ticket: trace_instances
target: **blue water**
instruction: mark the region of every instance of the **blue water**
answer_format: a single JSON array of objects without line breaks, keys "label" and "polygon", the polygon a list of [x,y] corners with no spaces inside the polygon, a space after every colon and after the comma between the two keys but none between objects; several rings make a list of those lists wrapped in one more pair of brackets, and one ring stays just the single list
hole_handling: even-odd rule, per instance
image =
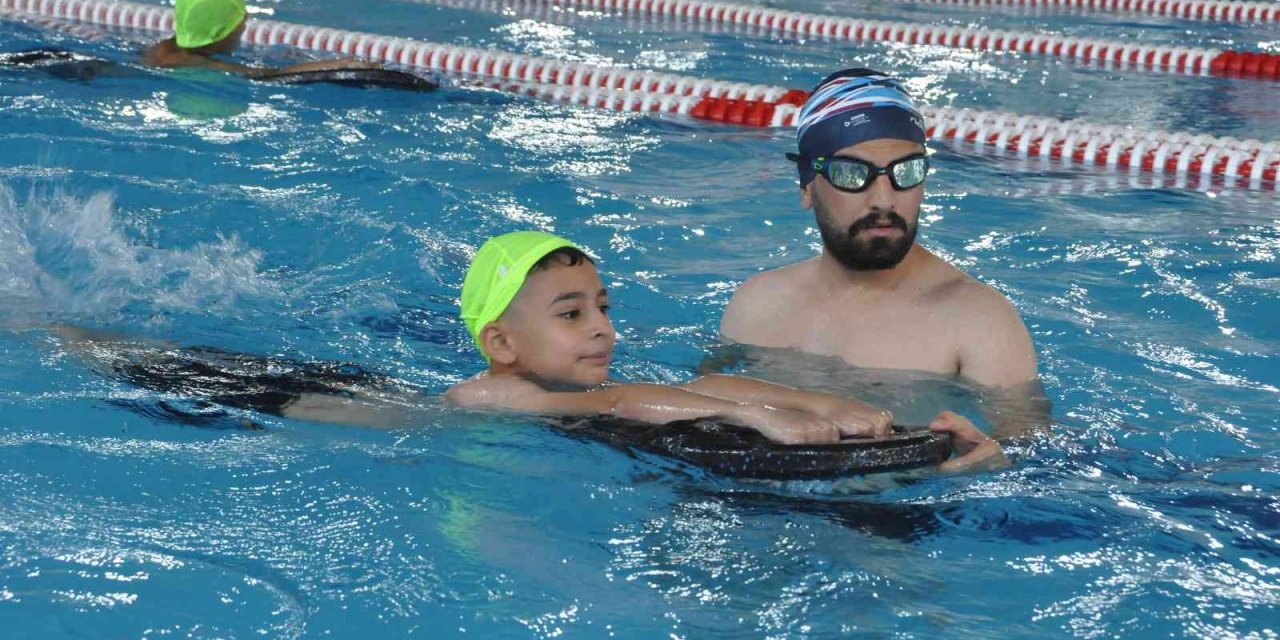
[{"label": "blue water", "polygon": [[[913,475],[783,484],[726,481],[677,464],[576,441],[524,420],[435,412],[415,428],[386,431],[308,423],[234,411],[200,428],[139,409],[169,398],[96,374],[43,327],[54,321],[195,345],[294,358],[356,362],[437,391],[481,369],[454,310],[465,263],[484,238],[507,230],[544,227],[570,236],[600,255],[621,336],[616,373],[632,380],[687,380],[708,354],[732,287],[755,272],[812,256],[819,240],[782,157],[789,135],[549,105],[457,88],[429,95],[338,88],[258,86],[206,73],[129,72],[84,83],[0,69],[0,502],[0,628],[5,638],[618,637],[1276,638],[1280,631],[1280,438],[1275,417],[1280,399],[1280,228],[1277,195],[1211,184],[1187,187],[934,145],[938,170],[929,183],[921,239],[929,248],[1008,295],[1031,327],[1056,424],[1052,435],[1015,444],[1012,469],[964,476]],[[1280,138],[1280,85],[1105,69],[1027,57],[811,41],[668,21],[411,4],[284,0],[262,5],[277,19],[736,80],[806,87],[837,66],[858,63],[897,71],[930,103],[1275,140]],[[792,9],[1280,52],[1280,28],[1196,23],[1107,14],[967,10],[893,3],[794,2]],[[875,399],[917,422],[946,407],[976,415],[981,396],[957,381],[903,373],[851,370],[821,359],[768,353],[756,374]],[[0,21],[3,49],[58,45],[125,61],[138,50],[136,37]],[[247,60],[283,60],[281,51],[248,51]]]}]

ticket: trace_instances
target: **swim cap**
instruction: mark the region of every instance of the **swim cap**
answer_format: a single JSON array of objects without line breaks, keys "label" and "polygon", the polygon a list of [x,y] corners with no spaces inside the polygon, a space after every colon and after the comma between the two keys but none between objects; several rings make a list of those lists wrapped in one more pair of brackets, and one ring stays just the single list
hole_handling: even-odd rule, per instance
[{"label": "swim cap", "polygon": [[879,139],[899,139],[923,144],[927,138],[924,119],[898,81],[883,73],[867,69],[846,69],[832,74],[819,83],[799,112],[797,139],[799,152],[797,160],[801,185],[809,184],[816,174],[811,163],[816,158],[829,157],[839,150],[865,141]]},{"label": "swim cap", "polygon": [[220,41],[230,35],[246,15],[245,0],[176,0],[174,15],[176,42],[179,47],[190,49],[203,47]]},{"label": "swim cap", "polygon": [[477,346],[484,353],[480,340],[480,332],[484,327],[498,319],[508,307],[522,286],[530,269],[541,259],[557,249],[568,247],[576,248],[571,242],[549,233],[534,231],[523,231],[504,234],[488,240],[476,254],[464,279],[461,296],[461,317]]}]

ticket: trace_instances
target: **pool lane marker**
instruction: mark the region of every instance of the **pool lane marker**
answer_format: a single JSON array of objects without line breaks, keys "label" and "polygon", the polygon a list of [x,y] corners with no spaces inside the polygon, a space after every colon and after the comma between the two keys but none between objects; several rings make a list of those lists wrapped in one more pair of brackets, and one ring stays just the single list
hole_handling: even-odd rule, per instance
[{"label": "pool lane marker", "polygon": [[[248,22],[243,41],[256,45],[282,45],[310,51],[347,55],[445,73],[537,99],[620,111],[680,114],[714,122],[761,127],[793,127],[807,94],[802,90],[624,69],[341,30],[255,19]],[[1050,159],[1065,163],[1104,167],[1119,172],[1218,177],[1256,189],[1276,190],[1280,171],[1280,143],[1093,124],[1031,116],[964,109],[923,107],[930,138],[1002,150],[1024,157]],[[0,10],[166,33],[172,32],[172,11],[166,7],[100,0],[0,0]]]},{"label": "pool lane marker", "polygon": [[1070,60],[1087,64],[1204,76],[1235,77],[1262,80],[1280,80],[1280,54],[1189,47],[1154,45],[1016,31],[952,27],[914,23],[866,20],[706,0],[409,0],[414,2],[450,6],[504,7],[527,11],[545,7],[605,12],[626,15],[679,18],[702,24],[729,24],[833,41],[898,43],[921,46],[936,46],[977,51],[1018,53]]},{"label": "pool lane marker", "polygon": [[899,0],[899,2],[984,8],[993,7],[1014,7],[1040,9],[1053,9],[1104,12],[1133,13],[1192,20],[1209,21],[1261,23],[1280,22],[1280,2],[1254,2],[1231,0],[1003,0]]}]

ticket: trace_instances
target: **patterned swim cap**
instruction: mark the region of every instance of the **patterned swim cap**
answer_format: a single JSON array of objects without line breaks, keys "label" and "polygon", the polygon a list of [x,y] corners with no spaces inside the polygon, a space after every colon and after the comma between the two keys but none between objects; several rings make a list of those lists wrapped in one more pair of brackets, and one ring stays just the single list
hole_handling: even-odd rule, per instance
[{"label": "patterned swim cap", "polygon": [[883,73],[867,69],[846,69],[832,74],[819,83],[799,112],[797,139],[799,153],[797,161],[801,185],[808,184],[816,175],[812,167],[812,159],[830,156],[841,149],[869,140],[882,139],[898,139],[923,144],[926,139],[926,128],[923,116],[897,80]]}]

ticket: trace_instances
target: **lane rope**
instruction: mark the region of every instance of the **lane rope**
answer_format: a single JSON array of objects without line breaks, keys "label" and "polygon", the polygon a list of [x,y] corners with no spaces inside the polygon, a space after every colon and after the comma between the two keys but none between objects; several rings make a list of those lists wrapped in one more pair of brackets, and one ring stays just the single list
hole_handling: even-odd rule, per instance
[{"label": "lane rope", "polygon": [[[807,97],[806,91],[765,85],[727,82],[648,71],[622,69],[473,48],[451,46],[394,37],[256,19],[248,22],[243,40],[248,44],[289,46],[301,50],[351,56],[449,74],[542,100],[621,111],[678,114],[721,123],[763,127],[794,127],[799,107]],[[923,106],[930,138],[1005,151],[1022,157],[1051,159],[1068,164],[1091,165],[1119,172],[1220,177],[1244,183],[1253,188],[1276,190],[1280,164],[1280,143],[1172,132],[1125,126],[1101,125],[1018,114]],[[171,34],[172,10],[165,7],[104,0],[0,0],[0,10]]]},{"label": "lane rope", "polygon": [[1190,20],[1232,22],[1266,23],[1280,22],[1280,4],[1273,2],[1256,2],[1231,0],[903,0],[899,2],[938,5],[949,5],[980,8],[997,7],[1010,7],[1141,14]]},{"label": "lane rope", "polygon": [[899,22],[866,20],[706,0],[410,0],[419,3],[466,7],[494,5],[519,10],[549,7],[642,16],[679,18],[698,23],[725,23],[835,41],[862,42],[884,42],[963,49],[976,51],[1019,53],[1112,67],[1265,80],[1280,80],[1280,54],[1204,48],[1158,45],[1017,31],[955,27]]}]

